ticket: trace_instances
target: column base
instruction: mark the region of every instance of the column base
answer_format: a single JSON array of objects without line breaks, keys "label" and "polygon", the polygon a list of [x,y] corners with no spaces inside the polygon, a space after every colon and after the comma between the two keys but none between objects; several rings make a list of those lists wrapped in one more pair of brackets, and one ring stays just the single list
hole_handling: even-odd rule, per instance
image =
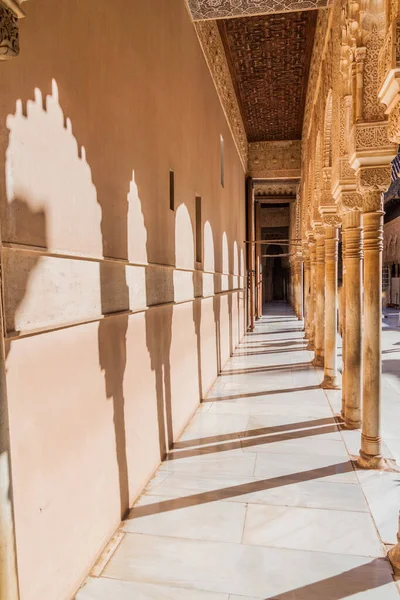
[{"label": "column base", "polygon": [[338,381],[337,377],[333,377],[326,375],[325,376],[321,386],[324,389],[337,390],[341,389],[341,387]]},{"label": "column base", "polygon": [[309,340],[307,345],[306,350],[313,351],[314,351],[315,347],[313,342],[310,340]]},{"label": "column base", "polygon": [[392,566],[394,573],[396,577],[400,577],[400,541],[397,545],[388,552],[388,558]]},{"label": "column base", "polygon": [[382,455],[370,455],[366,454],[360,449],[360,455],[357,460],[357,467],[364,469],[377,470],[381,470],[385,468],[385,462]]},{"label": "column base", "polygon": [[324,367],[324,357],[319,355],[318,355],[313,359],[312,364],[313,366],[318,367]]},{"label": "column base", "polygon": [[353,421],[348,418],[349,417],[344,416],[344,425],[346,429],[353,430],[360,429],[362,424],[361,421]]}]

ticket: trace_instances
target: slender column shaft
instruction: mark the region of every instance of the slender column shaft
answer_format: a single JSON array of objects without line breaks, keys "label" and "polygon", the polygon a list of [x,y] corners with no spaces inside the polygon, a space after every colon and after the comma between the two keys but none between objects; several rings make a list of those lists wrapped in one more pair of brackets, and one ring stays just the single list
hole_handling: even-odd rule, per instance
[{"label": "slender column shaft", "polygon": [[[261,254],[262,248],[261,244],[255,244],[255,252],[256,256],[255,261],[255,281],[256,293],[255,304],[256,302],[255,318],[257,319],[261,318],[262,314],[261,286]],[[257,240],[261,240],[261,207],[258,201],[255,205],[255,235]]]},{"label": "slender column shaft", "polygon": [[364,337],[363,358],[364,362],[363,379],[363,421],[359,465],[368,468],[379,468],[383,462],[381,451],[380,422],[381,398],[381,347],[382,309],[381,305],[382,289],[382,277],[383,221],[383,211],[363,213],[364,237]]},{"label": "slender column shaft", "polygon": [[294,311],[297,317],[298,317],[299,312],[299,308],[298,287],[298,280],[299,276],[298,271],[298,264],[296,260],[293,264],[293,288],[294,300],[293,305]]},{"label": "slender column shaft", "polygon": [[315,330],[315,289],[316,267],[316,248],[315,241],[310,241],[310,289],[308,306],[309,310],[309,343],[307,348],[310,350],[314,350]]},{"label": "slender column shaft", "polygon": [[341,310],[341,324],[342,346],[342,404],[341,415],[344,420],[345,418],[345,411],[346,401],[345,397],[346,387],[346,380],[347,372],[345,368],[346,350],[346,279],[346,265],[345,258],[346,240],[345,229],[342,227],[342,267],[343,271],[342,275]]},{"label": "slender column shaft", "polygon": [[305,337],[308,338],[309,332],[309,311],[310,289],[310,258],[308,252],[305,257],[304,264],[304,310],[305,332]]},{"label": "slender column shaft", "polygon": [[[248,277],[248,325],[249,331],[254,331],[255,309],[254,277],[255,267],[255,243],[251,243],[247,245],[247,255]],[[251,177],[249,177],[246,182],[247,204],[247,229],[248,241],[254,242],[254,236],[255,232],[254,223],[254,206],[253,181]]]},{"label": "slender column shaft", "polygon": [[315,357],[313,363],[316,366],[324,366],[324,327],[325,323],[324,319],[325,307],[325,236],[321,234],[317,236],[316,249],[316,303],[315,326]]},{"label": "slender column shaft", "polygon": [[346,374],[345,379],[345,422],[347,427],[354,429],[360,427],[361,423],[361,381],[362,339],[362,305],[361,282],[362,254],[362,238],[361,215],[360,211],[350,211],[344,214],[344,222],[346,241],[345,259],[346,279],[345,301],[346,305],[345,345],[346,351],[344,369]]},{"label": "slender column shaft", "polygon": [[326,235],[325,240],[325,344],[324,367],[324,378],[323,387],[333,389],[338,387],[337,374],[337,287],[338,261],[338,231],[336,227],[332,226],[325,226]]},{"label": "slender column shaft", "polygon": [[297,293],[297,313],[296,313],[299,320],[303,320],[303,264],[300,260],[298,263],[298,270]]}]

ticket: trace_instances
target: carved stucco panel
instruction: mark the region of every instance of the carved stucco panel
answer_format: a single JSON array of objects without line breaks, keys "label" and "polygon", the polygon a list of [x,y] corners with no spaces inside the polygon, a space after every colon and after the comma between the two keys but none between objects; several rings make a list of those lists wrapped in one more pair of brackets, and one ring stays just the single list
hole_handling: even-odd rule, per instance
[{"label": "carved stucco panel", "polygon": [[20,48],[19,43],[19,39],[18,16],[9,8],[0,2],[0,60],[6,60],[18,56]]},{"label": "carved stucco panel", "polygon": [[240,157],[245,170],[247,170],[248,154],[248,145],[246,133],[228,65],[225,53],[217,24],[211,21],[201,22],[196,24],[196,30],[201,45],[221,103],[229,124]]},{"label": "carved stucco panel", "polygon": [[253,178],[272,178],[276,177],[285,178],[297,178],[300,176],[301,162],[301,141],[274,141],[272,142],[255,142],[249,144],[249,172]]},{"label": "carved stucco panel", "polygon": [[329,5],[330,0],[187,0],[188,6],[194,20],[216,19],[255,15],[274,13],[290,12],[313,9],[323,8]]}]

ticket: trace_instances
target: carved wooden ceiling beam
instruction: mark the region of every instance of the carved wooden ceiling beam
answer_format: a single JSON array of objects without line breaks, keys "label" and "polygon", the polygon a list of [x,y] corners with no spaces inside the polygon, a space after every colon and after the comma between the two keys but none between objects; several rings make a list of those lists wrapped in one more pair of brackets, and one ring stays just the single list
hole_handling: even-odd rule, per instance
[{"label": "carved wooden ceiling beam", "polygon": [[328,7],[332,4],[332,0],[186,0],[191,15],[194,21],[222,19],[240,17],[282,13],[309,10],[314,10]]}]

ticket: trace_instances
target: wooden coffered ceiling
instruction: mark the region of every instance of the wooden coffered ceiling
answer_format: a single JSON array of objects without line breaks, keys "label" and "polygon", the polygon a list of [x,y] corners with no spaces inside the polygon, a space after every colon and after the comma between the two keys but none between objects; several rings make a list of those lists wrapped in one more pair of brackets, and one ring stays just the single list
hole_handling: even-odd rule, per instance
[{"label": "wooden coffered ceiling", "polygon": [[304,10],[310,10],[327,7],[331,4],[331,0],[187,0],[188,7],[192,15],[193,20],[204,20],[258,15],[289,12]]},{"label": "wooden coffered ceiling", "polygon": [[309,69],[316,25],[317,11],[307,11],[252,17],[219,20],[218,25],[247,136],[249,142],[288,140],[301,140],[302,126]]}]

